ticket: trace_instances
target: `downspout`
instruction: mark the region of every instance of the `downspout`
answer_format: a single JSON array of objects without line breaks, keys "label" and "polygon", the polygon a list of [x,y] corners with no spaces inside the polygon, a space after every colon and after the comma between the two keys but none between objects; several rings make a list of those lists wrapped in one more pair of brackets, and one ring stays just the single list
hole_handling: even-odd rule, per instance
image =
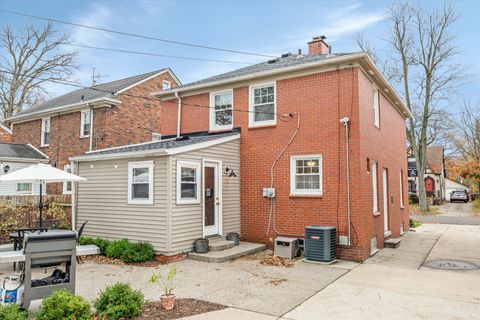
[{"label": "downspout", "polygon": [[349,156],[349,121],[350,121],[348,117],[347,117],[340,119],[340,121],[345,127],[346,139],[346,165],[347,187],[347,213],[348,235],[348,246],[352,245],[351,244],[351,214],[350,193],[350,177]]},{"label": "downspout", "polygon": [[178,93],[179,92],[175,92],[175,95],[177,99],[178,103],[177,120],[177,138],[179,138],[181,134],[181,119],[182,103],[181,99]]},{"label": "downspout", "polygon": [[[73,182],[72,180],[72,184],[71,203],[71,208],[72,230],[75,231],[76,229],[76,194],[77,182]],[[75,162],[73,161],[71,161],[71,172],[74,174],[76,174]]]},{"label": "downspout", "polygon": [[[90,111],[90,129],[89,146],[89,151],[91,152],[93,148],[93,114],[94,110],[89,103]],[[82,129],[83,131],[83,128]]]}]

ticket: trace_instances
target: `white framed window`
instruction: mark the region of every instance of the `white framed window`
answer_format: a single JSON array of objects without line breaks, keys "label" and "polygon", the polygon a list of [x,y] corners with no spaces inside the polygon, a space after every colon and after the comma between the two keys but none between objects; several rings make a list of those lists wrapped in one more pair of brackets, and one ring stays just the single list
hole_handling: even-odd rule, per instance
[{"label": "white framed window", "polygon": [[249,126],[256,126],[276,124],[276,83],[269,83],[258,85],[250,86],[249,113]]},{"label": "white framed window", "polygon": [[90,136],[91,128],[91,111],[90,109],[88,110],[81,111],[81,119],[80,132],[80,136],[81,138],[88,137]]},{"label": "white framed window", "polygon": [[177,161],[176,174],[176,204],[196,204],[200,203],[200,172],[201,168],[200,163],[183,161]]},{"label": "white framed window", "polygon": [[162,88],[163,90],[167,90],[171,88],[171,83],[167,80],[163,80],[162,83]]},{"label": "white framed window", "polygon": [[400,170],[400,193],[399,191],[400,195],[400,207],[403,208],[404,208],[404,204],[403,191],[403,170]]},{"label": "white framed window", "polygon": [[216,92],[210,94],[210,130],[233,129],[233,90],[227,90],[229,91]]},{"label": "white framed window", "polygon": [[374,87],[372,90],[373,100],[373,110],[374,124],[376,127],[380,127],[380,120],[379,101],[379,93],[378,89]]},{"label": "white framed window", "polygon": [[295,195],[322,195],[322,155],[302,155],[300,156],[291,156],[290,161],[290,194]]},{"label": "white framed window", "polygon": [[41,146],[44,147],[49,145],[50,137],[50,126],[51,120],[49,116],[48,118],[44,118],[42,119],[41,134]]},{"label": "white framed window", "polygon": [[162,140],[162,136],[161,133],[152,132],[152,141],[160,141]]},{"label": "white framed window", "polygon": [[16,193],[19,194],[32,194],[32,183],[17,183],[16,188]]},{"label": "white framed window", "polygon": [[373,213],[377,213],[379,212],[378,203],[378,180],[377,176],[378,176],[377,166],[377,162],[375,161],[371,161],[371,165],[372,167],[371,171],[372,177],[372,183],[373,203]]},{"label": "white framed window", "polygon": [[141,162],[129,162],[128,167],[128,204],[153,204],[153,171],[154,165],[153,161],[143,161]]},{"label": "white framed window", "polygon": [[[63,183],[63,194],[71,194],[72,192],[72,182],[70,181]],[[69,165],[65,165],[64,167],[64,171],[69,172],[67,173],[72,173],[71,166]]]}]

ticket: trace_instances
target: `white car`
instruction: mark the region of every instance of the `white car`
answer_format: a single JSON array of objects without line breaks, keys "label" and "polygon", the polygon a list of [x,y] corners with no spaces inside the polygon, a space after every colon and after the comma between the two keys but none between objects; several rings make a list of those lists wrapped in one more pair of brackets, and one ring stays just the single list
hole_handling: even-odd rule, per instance
[{"label": "white car", "polygon": [[467,203],[468,201],[468,195],[466,191],[462,190],[455,190],[451,192],[450,198],[450,202],[459,201]]}]

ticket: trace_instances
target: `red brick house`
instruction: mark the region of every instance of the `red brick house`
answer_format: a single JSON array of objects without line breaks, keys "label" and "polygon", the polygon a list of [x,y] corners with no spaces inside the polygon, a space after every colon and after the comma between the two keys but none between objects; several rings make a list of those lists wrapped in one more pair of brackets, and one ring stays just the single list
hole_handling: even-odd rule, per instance
[{"label": "red brick house", "polygon": [[[33,107],[6,119],[7,123],[12,125],[12,142],[17,143],[30,143],[48,156],[52,164],[59,168],[70,170],[70,157],[89,151],[128,144],[150,141],[160,132],[160,107],[157,99],[149,98],[152,91],[162,90],[175,87],[181,83],[168,68],[77,90],[60,96]],[[48,184],[48,192],[52,194],[71,193],[70,186],[58,184]]]},{"label": "red brick house", "polygon": [[12,131],[6,126],[0,122],[0,143],[10,143],[12,139]]},{"label": "red brick house", "polygon": [[[153,94],[161,99],[160,125],[162,141],[101,150],[72,158],[78,164],[78,173],[90,180],[78,186],[77,223],[89,220],[90,235],[151,241],[158,252],[168,254],[191,250],[194,239],[203,236],[223,235],[231,231],[240,232],[243,240],[272,244],[274,238],[279,235],[303,238],[307,225],[328,225],[337,228],[339,258],[363,261],[383,246],[386,238],[398,237],[409,228],[405,120],[412,114],[366,53],[334,54],[322,38],[315,38],[308,44],[309,54],[287,54],[275,59]],[[93,194],[95,190],[112,190],[112,183],[104,181],[107,176],[118,182],[128,184],[112,191]],[[100,203],[101,216],[91,210],[93,203]],[[131,213],[118,218],[118,211]]]}]

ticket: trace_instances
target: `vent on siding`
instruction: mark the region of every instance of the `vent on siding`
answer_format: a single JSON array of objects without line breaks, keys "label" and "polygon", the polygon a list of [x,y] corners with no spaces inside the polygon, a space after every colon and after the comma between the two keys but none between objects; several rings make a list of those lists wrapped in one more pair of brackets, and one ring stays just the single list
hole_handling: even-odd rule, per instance
[{"label": "vent on siding", "polygon": [[336,242],[336,228],[328,226],[307,226],[305,232],[305,257],[307,260],[323,262],[331,262],[336,259]]}]

